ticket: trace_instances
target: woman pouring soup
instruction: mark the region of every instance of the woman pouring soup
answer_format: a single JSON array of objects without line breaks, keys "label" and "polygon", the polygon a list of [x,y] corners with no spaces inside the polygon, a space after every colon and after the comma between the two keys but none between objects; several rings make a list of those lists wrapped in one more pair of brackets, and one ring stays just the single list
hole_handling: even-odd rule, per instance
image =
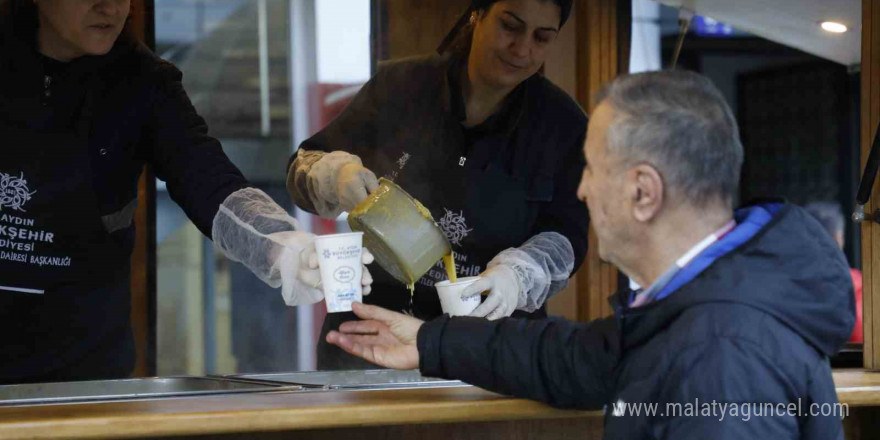
[{"label": "woman pouring soup", "polygon": [[[394,181],[430,210],[452,245],[459,276],[480,276],[462,295],[486,293],[487,297],[471,315],[495,319],[508,316],[543,316],[546,299],[561,290],[586,253],[588,217],[585,207],[574,197],[583,165],[581,149],[585,136],[587,119],[580,106],[539,72],[571,8],[571,0],[475,0],[441,47],[438,54],[384,63],[338,118],[300,146],[289,166],[287,187],[296,204],[328,219],[351,210],[378,187],[377,175]],[[442,314],[434,284],[448,277],[439,265],[416,282],[414,295],[381,268],[374,268],[374,294],[364,301],[429,319]],[[319,369],[369,368],[366,364],[324,341],[323,336],[344,321],[356,319],[353,314],[331,314],[325,320],[318,349]]]}]

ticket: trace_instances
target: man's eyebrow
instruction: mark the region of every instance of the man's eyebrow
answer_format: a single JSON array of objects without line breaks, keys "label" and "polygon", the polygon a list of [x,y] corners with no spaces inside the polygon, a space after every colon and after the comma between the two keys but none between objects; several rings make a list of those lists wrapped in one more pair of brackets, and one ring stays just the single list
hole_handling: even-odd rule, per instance
[{"label": "man's eyebrow", "polygon": [[[522,24],[526,25],[526,22],[521,18],[515,14],[509,11],[505,11],[503,12],[516,20]],[[553,27],[542,27],[537,29],[539,30],[552,31],[558,33],[558,29]]]}]

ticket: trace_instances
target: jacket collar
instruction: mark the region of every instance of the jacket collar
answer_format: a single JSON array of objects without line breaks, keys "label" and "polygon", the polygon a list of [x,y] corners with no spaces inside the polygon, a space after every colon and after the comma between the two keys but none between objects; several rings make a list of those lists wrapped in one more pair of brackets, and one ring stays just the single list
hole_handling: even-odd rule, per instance
[{"label": "jacket collar", "polygon": [[800,336],[827,355],[836,353],[852,332],[854,299],[846,260],[826,232],[801,209],[788,203],[783,203],[776,213],[757,233],[730,252],[720,257],[695,278],[665,299],[637,308],[626,308],[624,295],[618,295],[614,301],[625,350],[644,344],[666,328],[690,307],[710,303],[723,303],[744,305],[764,312],[796,331]]}]

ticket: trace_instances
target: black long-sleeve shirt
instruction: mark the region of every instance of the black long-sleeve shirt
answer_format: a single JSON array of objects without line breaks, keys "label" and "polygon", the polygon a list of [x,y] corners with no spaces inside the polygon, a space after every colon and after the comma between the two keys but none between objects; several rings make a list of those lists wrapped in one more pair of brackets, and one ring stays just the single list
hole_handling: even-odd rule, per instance
[{"label": "black long-sleeve shirt", "polygon": [[[0,12],[0,118],[18,127],[40,131],[59,131],[73,128],[88,136],[91,171],[100,211],[108,220],[108,228],[119,233],[131,232],[129,212],[137,196],[137,183],[145,164],[152,165],[157,177],[166,182],[172,199],[179,204],[201,232],[210,237],[213,218],[223,200],[231,193],[247,185],[246,180],[224,153],[218,141],[209,135],[207,125],[194,108],[182,86],[182,73],[171,64],[159,58],[143,45],[122,35],[108,54],[101,56],[86,56],[64,64],[45,59],[36,50],[33,33],[9,25],[7,16]],[[87,127],[73,127],[84,117],[89,123]]]}]

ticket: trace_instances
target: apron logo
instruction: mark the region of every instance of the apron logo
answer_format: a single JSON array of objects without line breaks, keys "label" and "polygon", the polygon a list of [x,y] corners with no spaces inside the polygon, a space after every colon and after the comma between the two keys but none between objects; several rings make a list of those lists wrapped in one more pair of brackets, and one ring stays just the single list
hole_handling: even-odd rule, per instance
[{"label": "apron logo", "polygon": [[32,195],[37,191],[30,192],[27,186],[27,182],[24,178],[23,173],[18,177],[0,172],[0,212],[5,206],[17,211],[26,212],[23,208],[24,204],[30,200]]},{"label": "apron logo", "polygon": [[454,245],[461,246],[461,241],[468,236],[472,229],[467,229],[466,220],[463,215],[463,211],[456,213],[445,208],[444,207],[445,214],[438,222],[448,240]]}]

